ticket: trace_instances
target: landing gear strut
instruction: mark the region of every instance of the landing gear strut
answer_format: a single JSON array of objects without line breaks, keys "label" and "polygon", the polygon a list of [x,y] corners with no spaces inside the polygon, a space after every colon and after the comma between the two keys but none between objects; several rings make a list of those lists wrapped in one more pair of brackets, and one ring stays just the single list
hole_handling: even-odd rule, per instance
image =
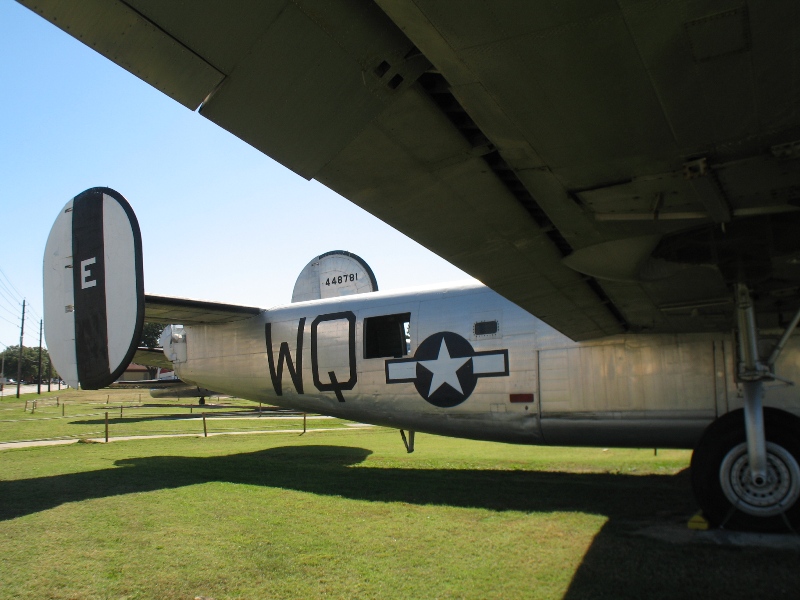
[{"label": "landing gear strut", "polygon": [[408,433],[408,438],[406,438],[405,431],[401,429],[400,434],[405,447],[408,453],[413,453],[414,451],[415,431],[411,430]]},{"label": "landing gear strut", "polygon": [[766,445],[764,429],[762,401],[764,381],[774,379],[769,366],[763,365],[759,359],[757,344],[758,342],[754,308],[748,288],[743,284],[736,284],[736,304],[738,327],[738,341],[740,361],[738,365],[738,379],[743,382],[744,400],[744,417],[747,442],[747,449],[752,485],[763,486],[766,481]]},{"label": "landing gear strut", "polygon": [[736,374],[744,389],[744,408],[724,415],[707,428],[692,456],[691,473],[695,495],[708,521],[715,526],[768,531],[798,531],[800,525],[800,418],[784,411],[763,407],[764,382],[778,380],[791,384],[774,374],[774,363],[800,320],[800,309],[767,360],[763,363],[758,353],[758,342],[754,308],[749,291],[744,284],[737,284],[736,291],[739,361]]}]

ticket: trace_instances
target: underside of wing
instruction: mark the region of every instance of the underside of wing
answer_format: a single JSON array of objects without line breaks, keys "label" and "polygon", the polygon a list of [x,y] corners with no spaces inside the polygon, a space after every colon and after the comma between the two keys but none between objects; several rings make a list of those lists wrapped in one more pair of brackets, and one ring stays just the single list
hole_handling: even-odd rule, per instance
[{"label": "underside of wing", "polygon": [[[627,331],[666,332],[729,330],[733,319],[732,284],[745,282],[752,291],[761,326],[777,325],[798,305],[800,269],[800,84],[795,71],[800,58],[800,5],[793,0],[743,3],[739,0],[655,2],[560,2],[497,3],[378,0],[374,2],[283,0],[242,2],[168,3],[152,0],[21,0],[26,5],[125,68],[306,178],[315,178],[574,339],[581,340]],[[235,318],[229,310],[162,304],[151,310],[148,298],[147,321],[192,323],[189,319]]]},{"label": "underside of wing", "polygon": [[163,324],[176,324],[187,325],[228,323],[253,317],[261,313],[262,309],[251,307],[180,298],[149,295],[145,295],[145,321]]},{"label": "underside of wing", "polygon": [[133,357],[132,362],[136,364],[153,367],[158,367],[172,370],[174,366],[171,361],[168,360],[161,349],[138,348]]}]

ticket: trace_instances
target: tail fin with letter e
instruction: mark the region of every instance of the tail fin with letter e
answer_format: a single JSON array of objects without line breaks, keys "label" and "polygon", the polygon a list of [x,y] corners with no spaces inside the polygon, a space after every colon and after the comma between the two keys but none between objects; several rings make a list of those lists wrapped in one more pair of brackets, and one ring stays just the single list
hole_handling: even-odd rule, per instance
[{"label": "tail fin with letter e", "polygon": [[110,384],[120,376],[132,359],[141,336],[145,313],[141,233],[136,216],[125,198],[113,189],[99,187],[87,190],[70,200],[64,207],[54,223],[47,241],[44,260],[44,328],[49,352],[56,369],[69,385],[86,389],[97,389]]}]

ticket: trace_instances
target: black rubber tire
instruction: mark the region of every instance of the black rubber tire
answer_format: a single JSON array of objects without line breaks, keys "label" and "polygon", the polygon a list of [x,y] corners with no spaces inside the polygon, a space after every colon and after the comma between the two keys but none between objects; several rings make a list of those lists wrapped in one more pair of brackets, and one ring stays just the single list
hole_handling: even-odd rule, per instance
[{"label": "black rubber tire", "polygon": [[[795,501],[780,514],[773,516],[755,516],[735,507],[723,491],[720,471],[726,457],[731,450],[746,441],[743,411],[740,409],[724,415],[708,426],[693,453],[691,463],[691,480],[695,496],[706,518],[712,526],[740,530],[770,532],[784,531],[800,531],[800,500]],[[779,409],[764,408],[765,433],[767,442],[782,447],[800,464],[800,418]]]}]

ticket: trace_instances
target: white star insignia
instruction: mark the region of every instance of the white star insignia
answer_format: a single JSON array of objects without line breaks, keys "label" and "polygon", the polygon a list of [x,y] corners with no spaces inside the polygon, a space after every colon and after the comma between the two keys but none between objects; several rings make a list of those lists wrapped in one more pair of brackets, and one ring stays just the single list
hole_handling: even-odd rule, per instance
[{"label": "white star insignia", "polygon": [[447,384],[463,395],[463,390],[457,376],[457,371],[472,357],[451,358],[444,338],[442,338],[441,344],[437,358],[435,360],[421,361],[418,363],[431,372],[433,376],[428,394],[428,398],[443,385]]}]

